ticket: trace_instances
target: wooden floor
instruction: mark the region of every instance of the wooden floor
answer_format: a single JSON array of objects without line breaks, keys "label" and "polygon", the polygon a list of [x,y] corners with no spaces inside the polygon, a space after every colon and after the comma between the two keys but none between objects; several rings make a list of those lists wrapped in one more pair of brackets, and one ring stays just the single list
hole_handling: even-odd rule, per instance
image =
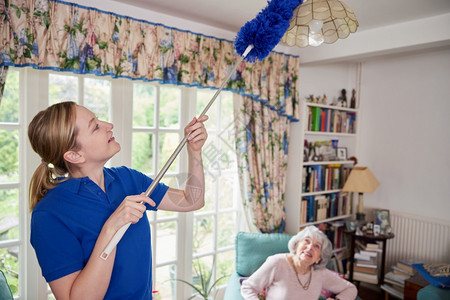
[{"label": "wooden floor", "polygon": [[358,296],[363,300],[381,300],[385,299],[384,293],[378,286],[364,283],[363,282],[359,284],[358,291]]}]

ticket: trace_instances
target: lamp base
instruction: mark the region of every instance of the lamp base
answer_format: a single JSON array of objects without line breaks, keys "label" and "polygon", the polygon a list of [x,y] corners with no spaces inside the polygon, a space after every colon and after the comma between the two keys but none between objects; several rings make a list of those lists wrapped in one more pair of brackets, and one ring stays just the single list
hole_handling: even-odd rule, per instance
[{"label": "lamp base", "polygon": [[365,222],[365,214],[363,213],[357,212],[356,215],[356,219],[361,222]]}]

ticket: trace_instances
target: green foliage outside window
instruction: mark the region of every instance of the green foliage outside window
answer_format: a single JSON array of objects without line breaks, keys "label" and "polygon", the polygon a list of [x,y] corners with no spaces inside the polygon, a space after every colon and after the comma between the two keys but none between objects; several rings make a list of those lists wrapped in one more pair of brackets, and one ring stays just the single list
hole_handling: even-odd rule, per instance
[{"label": "green foliage outside window", "polygon": [[[0,182],[5,183],[17,183],[19,179],[19,135],[18,130],[12,129],[0,129]],[[19,219],[19,194],[18,189],[4,188],[0,190],[0,241],[15,240],[19,238],[19,229],[18,225]],[[9,125],[18,125],[19,119],[19,72],[11,70],[9,70],[1,104],[0,115],[0,122]],[[19,248],[16,246],[7,248],[0,248],[0,269],[4,272],[11,290],[15,296],[18,292],[18,281],[19,274],[18,251]]]}]

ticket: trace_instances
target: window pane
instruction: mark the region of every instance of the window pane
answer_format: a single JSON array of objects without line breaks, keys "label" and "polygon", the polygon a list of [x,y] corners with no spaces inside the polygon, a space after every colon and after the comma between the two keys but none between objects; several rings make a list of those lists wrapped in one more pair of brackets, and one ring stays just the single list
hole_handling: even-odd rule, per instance
[{"label": "window pane", "polygon": [[16,296],[18,295],[19,287],[18,279],[19,269],[18,255],[19,251],[19,246],[14,246],[16,247],[4,248],[0,249],[0,268],[4,273],[9,286],[13,295]]},{"label": "window pane", "polygon": [[75,76],[71,76],[56,74],[49,74],[49,103],[50,105],[64,101],[73,101],[78,102],[78,78]]},{"label": "window pane", "polygon": [[154,295],[154,299],[169,300],[175,299],[175,287],[177,282],[173,279],[176,279],[176,270],[175,265],[167,265],[169,266],[160,267],[156,269],[156,281],[155,285],[153,289],[158,292],[158,296],[161,298],[155,298],[158,297]]},{"label": "window pane", "polygon": [[160,114],[159,118],[160,122],[160,127],[169,128],[179,128],[179,116],[181,101],[181,92],[180,88],[174,87],[161,86],[160,89],[160,110],[159,108]]},{"label": "window pane", "polygon": [[228,124],[223,124],[222,128],[217,135],[218,140],[217,141],[217,145],[218,151],[216,159],[218,165],[219,164],[221,169],[224,170],[235,169],[236,158],[235,141],[235,134],[233,121]]},{"label": "window pane", "polygon": [[229,92],[222,92],[221,94],[220,111],[221,124],[222,124],[221,128],[227,127],[233,124],[234,122],[234,118],[233,97],[233,93]]},{"label": "window pane", "polygon": [[[202,257],[193,261],[192,272],[192,282],[195,286],[201,290],[205,289],[202,286],[202,281],[204,282],[208,280],[208,278],[211,278],[211,285],[214,281],[213,266],[213,257],[211,256],[205,256],[207,257]],[[193,293],[195,292],[193,289]]]},{"label": "window pane", "polygon": [[138,84],[134,84],[133,89],[133,126],[138,127],[154,127],[155,125],[154,121],[155,117],[156,90],[156,87],[151,85]]},{"label": "window pane", "polygon": [[230,212],[232,213],[224,213],[219,215],[218,218],[218,248],[234,245],[235,235],[236,213],[234,212]]},{"label": "window pane", "polygon": [[218,176],[220,172],[221,150],[217,145],[215,135],[210,133],[206,142],[202,149],[203,159],[204,168],[207,173],[211,173],[214,176]]},{"label": "window pane", "polygon": [[213,232],[214,234],[214,218],[211,216],[199,216],[194,218],[193,250],[194,254],[199,254],[211,251],[213,251],[214,247],[213,242],[214,244]]},{"label": "window pane", "polygon": [[219,209],[224,209],[231,208],[234,206],[233,199],[232,201],[234,194],[234,189],[238,186],[239,182],[235,182],[235,174],[229,174],[231,173],[227,174],[224,174],[218,178],[219,182],[218,189],[219,187],[219,192],[218,203]]},{"label": "window pane", "polygon": [[164,263],[170,261],[176,260],[176,251],[177,247],[176,236],[176,230],[177,226],[175,220],[170,222],[162,222],[157,224],[156,232],[158,241],[156,245],[156,262],[159,264]]},{"label": "window pane", "polygon": [[18,189],[1,189],[0,192],[0,240],[10,240],[19,238],[19,210]]},{"label": "window pane", "polygon": [[100,120],[109,122],[110,118],[111,87],[111,82],[107,80],[95,79],[89,78],[84,79],[84,106],[91,110]]},{"label": "window pane", "polygon": [[[179,134],[175,133],[159,133],[159,153],[158,168],[158,172],[164,166],[179,144],[181,140]],[[179,156],[178,154],[177,157],[173,162],[169,168],[167,172],[175,172],[179,170],[178,166]]]},{"label": "window pane", "polygon": [[153,134],[149,133],[144,133],[136,132],[138,133],[133,133],[132,138],[132,167],[136,169],[145,174],[150,174],[154,172],[154,161],[153,138]]},{"label": "window pane", "polygon": [[219,281],[218,285],[222,285],[227,283],[229,278],[234,271],[235,256],[235,252],[234,250],[232,251],[228,251],[221,253],[220,252],[217,256],[216,265],[216,278],[218,279],[222,277],[222,276],[226,276],[224,278]]},{"label": "window pane", "polygon": [[205,203],[204,207],[200,210],[203,212],[208,211],[212,211],[215,207],[215,199],[217,198],[216,194],[217,184],[218,175],[209,173],[207,169],[205,167]]},{"label": "window pane", "polygon": [[18,119],[19,103],[19,72],[9,69],[7,75],[6,82],[1,101],[0,118],[0,122],[18,122],[19,118]]},{"label": "window pane", "polygon": [[[206,114],[209,118],[207,122],[207,129],[209,130],[213,130],[217,129],[218,117],[219,113],[218,108],[221,107],[217,104],[220,103],[220,99],[222,92],[221,93],[218,97],[217,97],[212,105],[208,110]],[[215,94],[215,91],[211,90],[198,90],[197,95],[197,115],[199,115],[205,109],[207,105]]]},{"label": "window pane", "polygon": [[19,149],[18,134],[19,134],[17,130],[0,130],[0,182],[6,183],[7,182],[18,182],[19,178],[19,165],[18,161]]}]

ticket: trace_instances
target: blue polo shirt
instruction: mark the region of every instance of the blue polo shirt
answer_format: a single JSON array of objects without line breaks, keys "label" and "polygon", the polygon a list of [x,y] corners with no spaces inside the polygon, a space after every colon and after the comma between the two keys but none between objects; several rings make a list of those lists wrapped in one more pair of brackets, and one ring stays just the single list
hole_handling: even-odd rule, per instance
[{"label": "blue polo shirt", "polygon": [[[88,261],[98,236],[105,222],[120,204],[126,196],[139,194],[146,191],[153,179],[135,170],[125,167],[117,168],[104,168],[105,188],[106,194],[100,187],[87,177],[83,178],[72,178],[59,184],[53,189],[49,190],[43,199],[37,204],[33,210],[31,222],[31,234],[30,241],[35,250],[44,277],[49,282],[83,269]],[[148,218],[144,216],[137,223],[130,226],[117,246],[116,256],[109,287],[104,299],[152,299],[152,283],[151,236]],[[158,206],[169,188],[161,182],[150,196]],[[156,208],[147,205],[147,209],[156,210]]]}]

